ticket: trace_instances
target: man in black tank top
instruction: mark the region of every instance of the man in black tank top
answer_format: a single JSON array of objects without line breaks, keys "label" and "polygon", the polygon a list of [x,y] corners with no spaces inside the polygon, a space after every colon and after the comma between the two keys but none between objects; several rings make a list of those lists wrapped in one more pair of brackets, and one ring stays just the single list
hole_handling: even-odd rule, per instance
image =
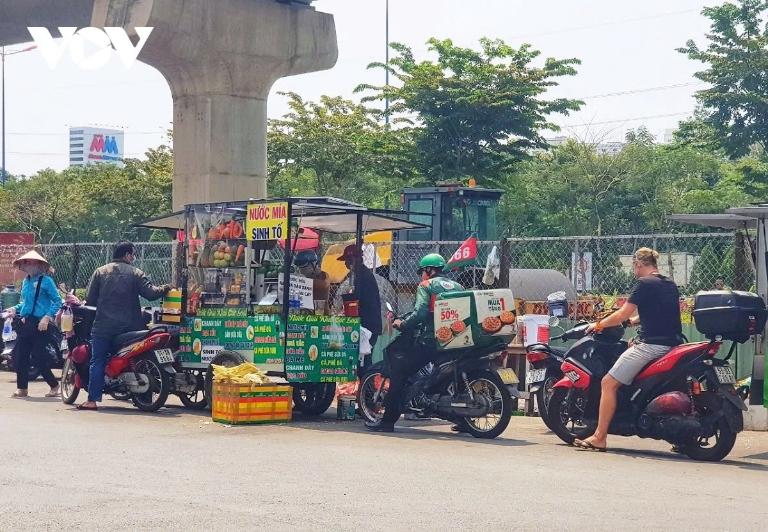
[{"label": "man in black tank top", "polygon": [[573,442],[576,447],[594,450],[605,450],[607,446],[607,436],[610,423],[615,413],[618,389],[622,385],[630,385],[639,372],[651,362],[666,354],[672,347],[682,342],[682,332],[679,302],[679,291],[674,281],[660,274],[657,267],[658,253],[650,248],[640,248],[634,254],[633,271],[637,281],[627,301],[619,310],[590,327],[595,331],[617,326],[627,322],[631,325],[640,325],[639,340],[621,355],[601,383],[601,396],[597,429],[591,437]]}]

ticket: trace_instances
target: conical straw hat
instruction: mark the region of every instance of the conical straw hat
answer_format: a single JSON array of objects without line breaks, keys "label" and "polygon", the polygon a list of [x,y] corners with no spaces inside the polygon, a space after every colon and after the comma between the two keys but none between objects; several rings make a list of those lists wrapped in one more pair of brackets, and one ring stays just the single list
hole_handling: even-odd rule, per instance
[{"label": "conical straw hat", "polygon": [[17,266],[19,262],[26,260],[37,261],[43,263],[48,266],[49,264],[47,260],[40,254],[36,250],[31,250],[15,260],[13,264],[15,266]]}]

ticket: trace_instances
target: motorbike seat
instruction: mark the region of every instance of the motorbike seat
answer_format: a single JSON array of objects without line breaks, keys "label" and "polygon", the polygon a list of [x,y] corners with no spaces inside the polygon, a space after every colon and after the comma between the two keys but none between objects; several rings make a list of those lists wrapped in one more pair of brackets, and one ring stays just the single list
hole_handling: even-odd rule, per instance
[{"label": "motorbike seat", "polygon": [[81,305],[71,306],[73,316],[80,316],[92,319],[94,318],[97,310],[96,307],[92,306]]},{"label": "motorbike seat", "polygon": [[139,331],[133,331],[124,333],[119,335],[114,338],[112,344],[114,349],[117,350],[130,344],[145,339],[149,334],[151,330],[143,330]]},{"label": "motorbike seat", "polygon": [[709,342],[699,342],[695,343],[682,344],[674,347],[664,355],[648,363],[635,378],[635,382],[641,381],[653,376],[668,372],[680,362],[685,356],[696,353],[705,349],[709,346]]}]

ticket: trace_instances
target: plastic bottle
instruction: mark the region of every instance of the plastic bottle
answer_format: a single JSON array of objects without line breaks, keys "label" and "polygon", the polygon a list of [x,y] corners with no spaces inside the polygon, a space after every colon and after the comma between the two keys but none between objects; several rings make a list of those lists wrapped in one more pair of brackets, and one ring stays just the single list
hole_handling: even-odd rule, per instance
[{"label": "plastic bottle", "polygon": [[298,301],[296,293],[294,290],[290,290],[289,295],[289,313],[293,314],[298,312],[299,301]]},{"label": "plastic bottle", "polygon": [[8,317],[5,321],[3,326],[2,337],[3,341],[9,341],[11,338],[13,333],[12,324],[12,318]]},{"label": "plastic bottle", "polygon": [[67,333],[72,331],[73,327],[73,314],[71,308],[67,305],[62,312],[60,322],[60,328],[61,332]]}]

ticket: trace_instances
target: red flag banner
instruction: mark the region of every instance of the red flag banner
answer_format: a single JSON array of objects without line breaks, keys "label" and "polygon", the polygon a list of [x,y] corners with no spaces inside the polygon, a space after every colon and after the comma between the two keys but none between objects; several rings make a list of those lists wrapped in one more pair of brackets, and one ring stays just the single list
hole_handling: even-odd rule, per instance
[{"label": "red flag banner", "polygon": [[449,269],[454,270],[476,263],[477,255],[477,238],[474,235],[463,242],[449,260],[447,264]]}]

